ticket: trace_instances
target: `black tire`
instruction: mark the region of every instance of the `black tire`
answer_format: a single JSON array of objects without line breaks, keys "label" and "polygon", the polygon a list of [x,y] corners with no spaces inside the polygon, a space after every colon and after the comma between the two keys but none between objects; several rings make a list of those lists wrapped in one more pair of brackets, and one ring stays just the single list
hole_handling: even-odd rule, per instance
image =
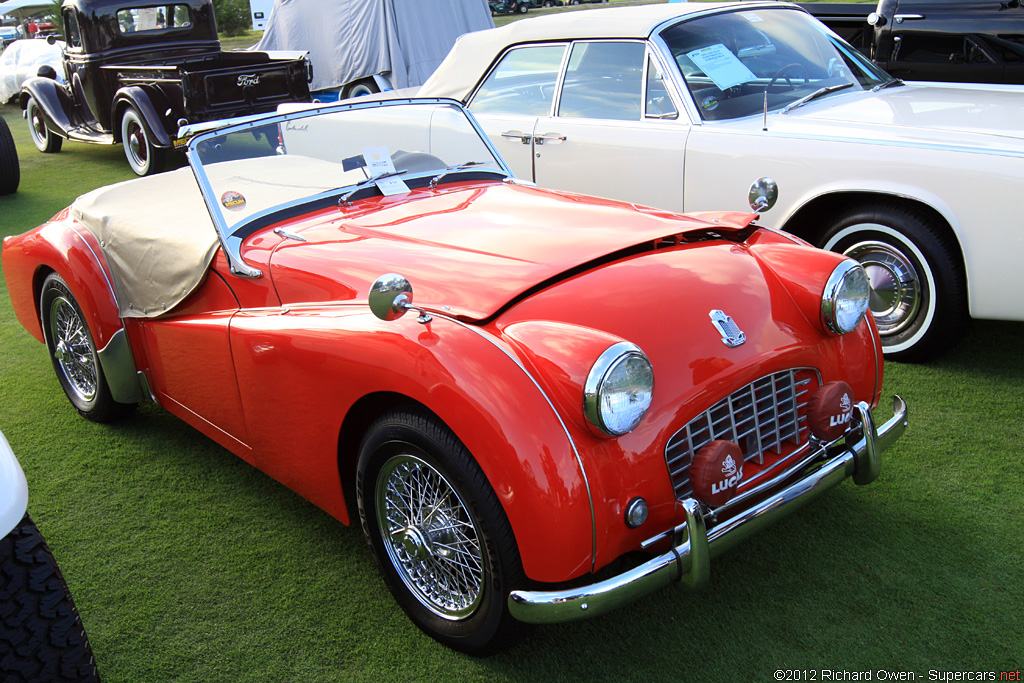
[{"label": "black tire", "polygon": [[521,14],[525,14],[529,11],[530,5],[526,2],[520,2],[516,7],[516,11]]},{"label": "black tire", "polygon": [[11,133],[6,121],[0,118],[0,195],[12,194],[16,191],[20,183],[20,167],[16,147]]},{"label": "black tire", "polygon": [[98,683],[99,677],[91,648],[78,613],[61,572],[41,534],[27,514],[17,527],[0,541],[0,672],[4,683],[57,683],[61,682]]},{"label": "black tire", "polygon": [[[376,563],[396,600],[419,628],[442,644],[476,656],[489,655],[511,646],[532,629],[512,618],[506,600],[511,590],[527,586],[513,532],[500,503],[475,460],[452,432],[428,412],[413,408],[390,412],[377,420],[368,431],[361,444],[357,475],[357,497],[361,523]],[[418,486],[407,487],[414,478]]]},{"label": "black tire", "polygon": [[163,170],[166,159],[166,150],[154,144],[141,116],[133,107],[127,107],[124,112],[121,119],[121,138],[126,158],[133,171],[140,176],[146,176],[158,173]]},{"label": "black tire", "polygon": [[82,416],[91,421],[102,423],[120,418],[132,410],[134,404],[125,404],[114,401],[99,361],[94,340],[78,303],[63,279],[55,273],[51,273],[44,281],[40,296],[40,312],[45,340],[56,375],[69,400]]},{"label": "black tire", "polygon": [[353,82],[345,87],[342,95],[342,99],[346,99],[378,93],[380,89],[375,80],[371,78],[367,78]]},{"label": "black tire", "polygon": [[927,215],[911,207],[893,203],[854,209],[843,215],[818,239],[818,246],[850,256],[865,265],[871,282],[870,311],[878,327],[887,359],[913,362],[928,360],[955,343],[963,333],[969,320],[966,293],[966,277],[957,246],[953,240],[942,233]]},{"label": "black tire", "polygon": [[45,153],[57,153],[61,150],[63,138],[55,134],[47,127],[45,114],[34,98],[29,97],[26,103],[26,117],[29,126],[30,136],[38,150]]}]

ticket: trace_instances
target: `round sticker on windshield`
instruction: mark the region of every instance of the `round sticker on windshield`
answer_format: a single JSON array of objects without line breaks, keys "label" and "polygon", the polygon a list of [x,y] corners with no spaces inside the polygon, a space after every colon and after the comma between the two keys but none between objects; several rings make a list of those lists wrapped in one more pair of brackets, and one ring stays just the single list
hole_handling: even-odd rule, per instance
[{"label": "round sticker on windshield", "polygon": [[719,100],[714,96],[708,96],[702,100],[701,105],[702,108],[709,111],[716,109],[719,104]]},{"label": "round sticker on windshield", "polygon": [[221,195],[220,202],[227,209],[233,211],[239,211],[245,208],[246,204],[246,201],[243,195],[235,191],[227,191]]}]

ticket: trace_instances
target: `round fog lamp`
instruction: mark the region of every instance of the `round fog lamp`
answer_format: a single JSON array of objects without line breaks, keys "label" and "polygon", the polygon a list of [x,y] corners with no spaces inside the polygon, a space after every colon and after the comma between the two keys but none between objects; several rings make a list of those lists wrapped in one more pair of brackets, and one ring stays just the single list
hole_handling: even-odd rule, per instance
[{"label": "round fog lamp", "polygon": [[636,528],[642,525],[648,519],[649,510],[647,502],[642,497],[635,497],[628,503],[625,514],[625,522],[629,528]]}]

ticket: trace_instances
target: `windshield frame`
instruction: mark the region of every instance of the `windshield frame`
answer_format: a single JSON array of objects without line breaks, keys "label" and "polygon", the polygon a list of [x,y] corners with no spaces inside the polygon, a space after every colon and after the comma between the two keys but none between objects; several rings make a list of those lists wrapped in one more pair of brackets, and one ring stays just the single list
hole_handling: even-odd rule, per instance
[{"label": "windshield frame", "polygon": [[[858,89],[843,89],[836,92],[843,93],[870,91],[874,87],[901,81],[883,70],[862,53],[814,17],[806,10],[796,5],[777,3],[756,3],[752,2],[739,6],[711,8],[664,21],[651,30],[649,39],[654,49],[668,66],[691,121],[695,125],[710,124],[746,119],[763,114],[763,107],[742,115],[719,118],[705,116],[665,37],[665,33],[680,25],[701,21],[712,17],[749,12],[797,12],[807,16],[809,26],[813,26],[829,41],[840,56],[878,82],[870,86],[861,85]],[[797,95],[789,101],[770,103],[768,110],[773,113],[779,112],[801,96]]]},{"label": "windshield frame", "polygon": [[[228,225],[212,183],[204,168],[200,151],[202,146],[226,135],[248,132],[268,126],[278,126],[326,114],[344,111],[397,107],[446,105],[462,113],[498,166],[476,167],[475,171],[501,176],[503,180],[514,179],[514,174],[471,113],[459,101],[449,98],[405,98],[351,103],[333,103],[317,106],[299,105],[299,109],[278,114],[247,116],[210,123],[197,124],[181,127],[175,147],[187,145],[185,153],[226,256],[232,273],[242,277],[258,278],[263,272],[245,263],[240,255],[243,241],[258,230],[277,222],[287,213],[295,213],[301,206],[306,212],[338,204],[338,200],[360,184],[361,180],[272,206],[232,225]],[[402,180],[429,179],[444,171],[444,167],[438,169],[411,171],[401,174]]]}]

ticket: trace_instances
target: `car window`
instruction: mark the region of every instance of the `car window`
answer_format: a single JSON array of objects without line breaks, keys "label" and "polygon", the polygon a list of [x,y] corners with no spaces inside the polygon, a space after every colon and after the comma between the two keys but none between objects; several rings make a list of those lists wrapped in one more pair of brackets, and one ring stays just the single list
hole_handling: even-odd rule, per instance
[{"label": "car window", "polygon": [[648,64],[646,78],[645,103],[645,118],[674,119],[678,118],[678,112],[669,95],[663,76],[654,59],[648,59]]},{"label": "car window", "polygon": [[76,15],[72,9],[69,9],[64,12],[64,24],[66,35],[67,44],[69,48],[82,48],[81,37]]},{"label": "car window", "polygon": [[512,114],[542,116],[550,113],[557,79],[565,51],[566,45],[545,45],[517,48],[509,51],[491,72],[473,97],[469,109],[475,113]]},{"label": "car window", "polygon": [[144,7],[120,9],[117,13],[117,22],[122,34],[178,28],[187,28],[191,26],[191,18],[187,5],[168,5],[157,7]]},{"label": "car window", "polygon": [[965,39],[964,35],[917,33],[905,33],[896,37],[899,41],[899,50],[894,52],[894,61],[905,62],[942,64],[957,63],[988,63],[992,62],[983,53]]},{"label": "car window", "polygon": [[578,42],[573,45],[559,103],[558,115],[564,117],[621,120],[639,120],[641,112],[645,47],[642,42]]},{"label": "car window", "polygon": [[704,120],[725,120],[759,114],[766,105],[771,110],[780,109],[805,98],[868,89],[893,80],[851,46],[830,34],[824,26],[804,12],[795,9],[759,7],[717,13],[679,21],[660,33]]}]

